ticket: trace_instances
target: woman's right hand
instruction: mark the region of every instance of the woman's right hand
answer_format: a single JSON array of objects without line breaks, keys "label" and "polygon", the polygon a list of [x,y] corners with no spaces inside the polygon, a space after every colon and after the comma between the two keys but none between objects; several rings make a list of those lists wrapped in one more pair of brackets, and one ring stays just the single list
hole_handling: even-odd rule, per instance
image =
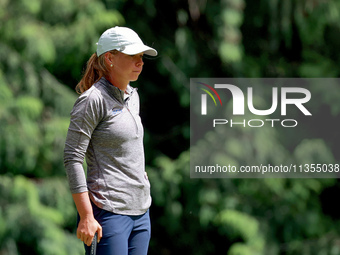
[{"label": "woman's right hand", "polygon": [[90,216],[81,217],[78,225],[77,232],[77,237],[82,241],[88,246],[91,246],[94,236],[97,231],[98,234],[98,243],[102,237],[102,228],[98,222],[97,222],[93,216],[94,215],[88,215]]},{"label": "woman's right hand", "polygon": [[97,242],[99,242],[102,237],[102,228],[99,223],[95,220],[91,204],[89,197],[88,192],[81,192],[83,193],[78,193],[72,194],[72,196],[76,205],[78,212],[80,216],[80,220],[78,224],[77,233],[77,237],[82,241],[88,246],[91,246],[92,241],[94,236],[96,232],[98,233],[98,237]]}]

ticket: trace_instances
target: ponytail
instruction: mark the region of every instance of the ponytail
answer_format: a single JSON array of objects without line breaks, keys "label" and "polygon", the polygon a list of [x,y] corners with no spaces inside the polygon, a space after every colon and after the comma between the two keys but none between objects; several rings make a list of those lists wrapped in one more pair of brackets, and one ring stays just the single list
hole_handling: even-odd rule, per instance
[{"label": "ponytail", "polygon": [[[94,53],[90,58],[87,63],[87,66],[84,73],[82,78],[76,87],[76,93],[81,94],[87,90],[95,83],[101,78],[107,76],[109,72],[106,66],[105,61],[105,54],[101,54],[98,58],[96,53]],[[116,54],[116,50],[114,50],[109,52],[113,53],[111,54]]]}]

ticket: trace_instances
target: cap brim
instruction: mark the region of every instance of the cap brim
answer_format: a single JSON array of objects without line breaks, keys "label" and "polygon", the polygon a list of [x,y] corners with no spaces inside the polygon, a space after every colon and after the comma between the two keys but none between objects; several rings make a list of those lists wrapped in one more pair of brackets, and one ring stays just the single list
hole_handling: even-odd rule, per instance
[{"label": "cap brim", "polygon": [[135,44],[131,45],[125,46],[125,49],[120,51],[121,52],[128,55],[133,55],[137,54],[142,53],[152,56],[157,56],[158,52],[154,49],[150,47],[143,44]]}]

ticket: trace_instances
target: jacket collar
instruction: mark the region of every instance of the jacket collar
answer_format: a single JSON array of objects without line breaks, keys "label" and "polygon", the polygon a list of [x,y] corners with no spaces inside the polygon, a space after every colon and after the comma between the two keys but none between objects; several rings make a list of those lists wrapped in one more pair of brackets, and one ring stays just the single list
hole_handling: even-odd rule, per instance
[{"label": "jacket collar", "polygon": [[131,96],[135,89],[128,84],[127,88],[125,92],[121,90],[113,85],[104,77],[102,77],[98,82],[99,84],[103,86],[108,93],[120,102],[123,103],[124,103],[125,99],[126,99]]}]

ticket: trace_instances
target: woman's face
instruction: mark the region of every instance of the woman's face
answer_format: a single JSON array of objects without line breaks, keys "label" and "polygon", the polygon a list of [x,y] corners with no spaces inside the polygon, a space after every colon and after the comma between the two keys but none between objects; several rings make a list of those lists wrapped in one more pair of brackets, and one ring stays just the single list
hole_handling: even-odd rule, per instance
[{"label": "woman's face", "polygon": [[112,78],[118,82],[127,84],[131,81],[136,81],[142,71],[144,63],[142,57],[143,59],[143,53],[141,53],[134,55],[127,55],[123,53],[119,52],[115,53],[117,54],[111,54],[112,58],[111,57],[112,64],[113,66],[109,68]]}]

